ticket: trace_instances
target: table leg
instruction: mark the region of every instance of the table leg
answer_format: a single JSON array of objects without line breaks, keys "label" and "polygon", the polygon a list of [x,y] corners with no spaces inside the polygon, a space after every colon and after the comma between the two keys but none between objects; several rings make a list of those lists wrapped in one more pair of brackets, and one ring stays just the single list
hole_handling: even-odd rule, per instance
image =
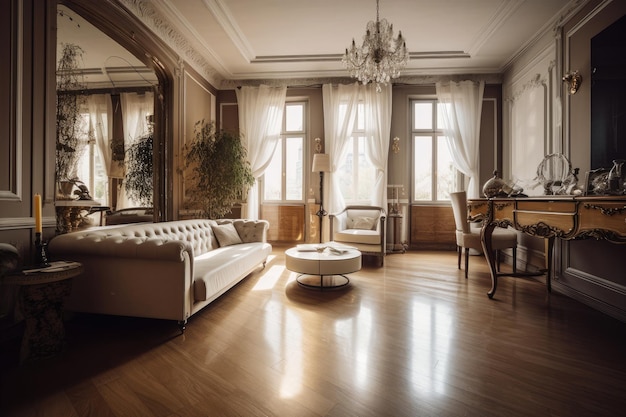
[{"label": "table leg", "polygon": [[320,289],[320,290],[331,289],[335,289],[347,286],[350,282],[349,278],[342,274],[323,275],[319,275],[319,285],[316,279],[317,275],[305,274],[301,274],[296,278],[296,282],[301,286],[305,288]]},{"label": "table leg", "polygon": [[553,250],[555,237],[551,237],[547,238],[546,261],[547,265],[546,266],[546,285],[548,292],[551,292],[551,274],[553,255]]},{"label": "table leg", "polygon": [[[484,225],[481,230],[481,242],[484,254],[489,267],[492,281],[492,286],[487,294],[490,299],[494,297],[497,288],[498,276],[529,277],[541,275],[544,273],[542,272],[526,272],[498,273],[497,268],[496,255],[496,251],[493,250],[491,237],[496,226],[495,222]],[[548,237],[547,261],[548,265],[546,271],[546,283],[548,291],[551,292],[551,277],[550,270],[551,268],[554,237]]]},{"label": "table leg", "polygon": [[491,223],[486,223],[481,230],[481,242],[483,249],[483,251],[489,267],[492,281],[492,286],[487,294],[490,299],[493,298],[497,288],[497,283],[498,275],[496,265],[496,260],[495,253],[492,247],[492,242],[491,237],[496,226],[495,224]]}]

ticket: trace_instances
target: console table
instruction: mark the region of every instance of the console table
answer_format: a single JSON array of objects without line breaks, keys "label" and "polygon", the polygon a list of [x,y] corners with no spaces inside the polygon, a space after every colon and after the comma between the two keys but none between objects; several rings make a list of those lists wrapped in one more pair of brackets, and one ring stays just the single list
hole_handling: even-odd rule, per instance
[{"label": "console table", "polygon": [[[91,212],[94,207],[101,207],[99,202],[92,200],[74,200],[57,200],[55,203],[57,219],[57,233],[61,234],[77,230],[84,217],[82,211]],[[108,207],[103,207],[103,209],[108,209]]]},{"label": "console table", "polygon": [[546,284],[549,292],[551,288],[551,273],[553,245],[555,238],[566,240],[589,238],[601,239],[620,244],[626,244],[626,196],[587,196],[583,197],[563,196],[538,196],[540,197],[473,199],[468,200],[468,217],[470,221],[482,221],[481,239],[484,253],[489,266],[493,285],[488,293],[489,298],[493,298],[497,287],[498,276],[516,276],[524,274],[510,274],[497,272],[495,255],[491,245],[491,236],[495,227],[512,227],[526,234],[548,239],[547,256],[547,269]]}]

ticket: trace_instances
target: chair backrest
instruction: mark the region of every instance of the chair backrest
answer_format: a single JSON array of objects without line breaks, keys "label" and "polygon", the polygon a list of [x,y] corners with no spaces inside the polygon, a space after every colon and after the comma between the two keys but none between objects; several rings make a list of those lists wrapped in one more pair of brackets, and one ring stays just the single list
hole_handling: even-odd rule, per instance
[{"label": "chair backrest", "polygon": [[354,208],[349,207],[346,210],[346,228],[351,229],[362,229],[379,230],[379,219],[383,211],[377,207],[368,208],[361,206]]},{"label": "chair backrest", "polygon": [[470,226],[467,217],[467,195],[465,191],[450,193],[451,204],[453,210],[456,228],[457,231],[461,231],[464,233],[470,233]]}]

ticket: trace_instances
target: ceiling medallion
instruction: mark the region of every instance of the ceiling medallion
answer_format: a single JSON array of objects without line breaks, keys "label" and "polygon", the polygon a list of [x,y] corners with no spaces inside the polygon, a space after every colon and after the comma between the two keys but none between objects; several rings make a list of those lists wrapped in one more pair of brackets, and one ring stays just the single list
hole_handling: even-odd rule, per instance
[{"label": "ceiling medallion", "polygon": [[360,47],[356,46],[354,39],[350,48],[346,50],[342,60],[351,76],[363,84],[371,82],[376,83],[376,91],[381,91],[381,84],[386,85],[390,80],[398,77],[402,69],[406,66],[409,56],[404,39],[399,30],[397,38],[393,39],[393,26],[385,19],[379,19],[379,0],[376,0],[376,21],[368,21],[366,28],[366,33],[363,38],[363,43]]}]

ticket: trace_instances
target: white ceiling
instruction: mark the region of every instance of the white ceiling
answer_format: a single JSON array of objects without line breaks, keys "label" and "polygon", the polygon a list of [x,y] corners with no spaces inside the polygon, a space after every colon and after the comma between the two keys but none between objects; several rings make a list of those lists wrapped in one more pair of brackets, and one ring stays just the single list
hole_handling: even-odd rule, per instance
[{"label": "white ceiling", "polygon": [[[376,0],[151,0],[143,2],[120,0],[134,14],[171,45],[185,45],[181,53],[192,65],[209,68],[214,82],[249,80],[344,77],[348,74],[341,63],[341,56],[353,39],[360,44],[368,21],[376,18]],[[402,72],[402,77],[448,74],[498,74],[539,35],[553,29],[564,16],[587,0],[380,0],[380,17],[392,22],[395,32],[401,29],[411,56],[407,68]],[[70,38],[85,45],[85,68],[103,68],[103,73],[111,79],[117,67],[139,68],[142,64],[127,53],[116,51],[108,40],[89,35],[89,24],[71,11],[65,11],[74,18],[59,16],[59,42]],[[76,37],[77,20],[80,24],[80,34]]]},{"label": "white ceiling", "polygon": [[[345,76],[346,72],[341,63],[341,56],[353,39],[361,43],[367,21],[376,19],[376,0],[152,0],[153,5],[194,47],[224,79],[268,79],[277,78]],[[498,73],[539,34],[554,27],[558,18],[581,0],[380,0],[380,17],[388,19],[396,31],[401,30],[412,58],[402,75],[490,73]]]}]

